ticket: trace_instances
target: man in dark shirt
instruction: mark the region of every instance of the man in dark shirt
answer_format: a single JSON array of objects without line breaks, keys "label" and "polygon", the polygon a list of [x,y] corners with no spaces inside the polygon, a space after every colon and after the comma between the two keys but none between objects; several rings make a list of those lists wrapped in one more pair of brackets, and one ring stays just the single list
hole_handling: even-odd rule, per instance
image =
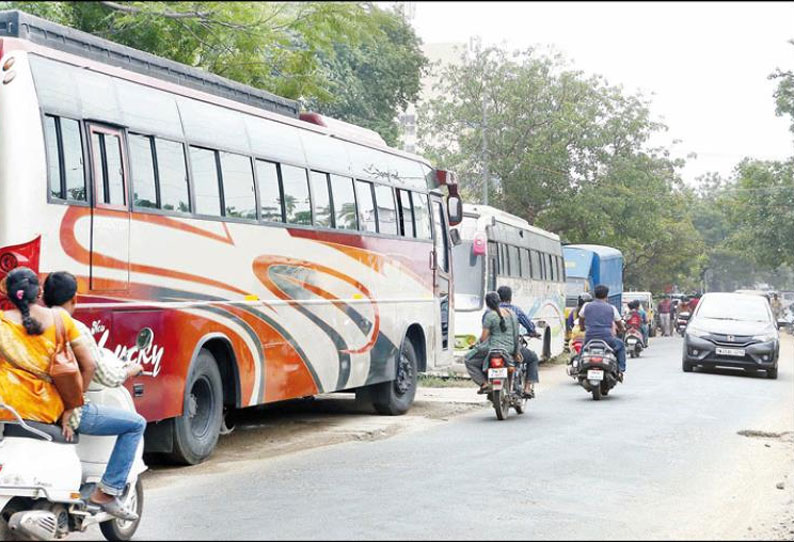
[{"label": "man in dark shirt", "polygon": [[[512,288],[505,286],[501,286],[497,290],[501,300],[501,307],[509,309],[515,314],[520,325],[524,327],[530,337],[539,338],[540,336],[537,332],[534,324],[528,317],[524,311],[518,307],[511,304],[512,300]],[[534,383],[539,382],[538,366],[539,360],[537,354],[527,348],[522,348],[521,350],[524,361],[527,365],[528,372],[524,390],[526,395],[530,397],[534,397]]]},{"label": "man in dark shirt", "polygon": [[580,327],[585,333],[585,345],[592,340],[602,340],[616,353],[619,369],[619,380],[623,381],[623,374],[626,370],[626,354],[624,342],[615,336],[613,329],[613,323],[617,328],[617,333],[623,333],[624,329],[622,319],[616,308],[607,301],[609,289],[604,285],[599,285],[594,289],[595,300],[585,304],[579,314],[580,318]]}]

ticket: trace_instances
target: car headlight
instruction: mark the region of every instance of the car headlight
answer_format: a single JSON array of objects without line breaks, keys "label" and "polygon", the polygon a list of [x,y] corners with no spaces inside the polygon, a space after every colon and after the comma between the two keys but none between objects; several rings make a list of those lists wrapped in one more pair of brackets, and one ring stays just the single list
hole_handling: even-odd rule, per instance
[{"label": "car headlight", "polygon": [[768,342],[773,341],[777,339],[777,335],[773,333],[768,333],[764,334],[761,334],[753,336],[753,339],[760,342]]},{"label": "car headlight", "polygon": [[692,336],[701,338],[706,336],[709,335],[709,332],[705,330],[695,327],[689,327],[686,331],[687,334]]}]

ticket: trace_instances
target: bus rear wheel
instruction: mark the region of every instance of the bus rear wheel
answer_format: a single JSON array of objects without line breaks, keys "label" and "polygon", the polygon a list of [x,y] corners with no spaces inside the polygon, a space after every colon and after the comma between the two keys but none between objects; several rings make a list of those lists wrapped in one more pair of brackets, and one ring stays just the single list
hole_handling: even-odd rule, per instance
[{"label": "bus rear wheel", "polygon": [[417,386],[418,367],[417,356],[413,345],[409,339],[405,337],[399,352],[396,365],[396,374],[394,380],[375,385],[370,390],[373,407],[380,415],[401,415],[408,411],[413,403],[415,397]]},{"label": "bus rear wheel", "polygon": [[188,465],[198,464],[210,456],[217,443],[223,419],[223,391],[221,375],[214,357],[208,349],[202,349],[190,369],[186,383],[184,409],[183,415],[174,420],[173,428],[174,444],[170,458],[176,463]]}]

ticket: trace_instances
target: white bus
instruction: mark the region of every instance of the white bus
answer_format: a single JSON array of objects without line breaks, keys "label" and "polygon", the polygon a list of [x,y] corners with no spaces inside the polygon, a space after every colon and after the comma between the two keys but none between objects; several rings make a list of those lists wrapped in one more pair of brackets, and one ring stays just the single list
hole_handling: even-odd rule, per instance
[{"label": "white bus", "polygon": [[490,206],[464,204],[464,218],[458,229],[462,242],[453,248],[455,311],[455,356],[458,360],[480,336],[485,293],[503,285],[511,287],[513,292],[513,304],[524,310],[537,327],[542,339],[532,339],[528,346],[545,360],[563,352],[565,331],[564,318],[565,274],[561,245],[559,236],[531,225],[525,220]]},{"label": "white bus", "polygon": [[18,12],[0,12],[0,281],[20,264],[45,275],[61,269],[73,273],[79,280],[78,318],[90,326],[100,344],[121,351],[144,325],[155,330],[154,345],[137,356],[147,371],[130,382],[137,410],[150,422],[145,440],[148,451],[170,454],[177,461],[197,464],[213,452],[225,411],[329,392],[355,390],[370,400],[381,414],[405,413],[414,399],[417,372],[451,362],[449,313],[451,277],[447,200],[459,219],[459,200],[444,197],[442,188],[455,192],[454,177],[416,155],[389,148],[377,134],[313,114],[301,113],[294,102],[173,62]]}]

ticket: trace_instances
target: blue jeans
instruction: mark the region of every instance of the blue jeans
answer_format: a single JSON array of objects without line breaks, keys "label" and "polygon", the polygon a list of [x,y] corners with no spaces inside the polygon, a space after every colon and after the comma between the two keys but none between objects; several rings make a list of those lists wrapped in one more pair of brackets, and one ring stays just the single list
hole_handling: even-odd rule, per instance
[{"label": "blue jeans", "polygon": [[86,435],[103,436],[118,435],[105,472],[99,486],[104,493],[117,496],[122,494],[125,488],[128,476],[134,461],[137,448],[143,436],[146,425],[145,419],[137,413],[93,403],[86,403],[82,408],[82,413],[78,432]]},{"label": "blue jeans", "polygon": [[593,337],[585,336],[585,345],[591,340],[603,340],[615,353],[617,358],[619,371],[624,373],[626,370],[626,354],[624,342],[616,337]]}]

